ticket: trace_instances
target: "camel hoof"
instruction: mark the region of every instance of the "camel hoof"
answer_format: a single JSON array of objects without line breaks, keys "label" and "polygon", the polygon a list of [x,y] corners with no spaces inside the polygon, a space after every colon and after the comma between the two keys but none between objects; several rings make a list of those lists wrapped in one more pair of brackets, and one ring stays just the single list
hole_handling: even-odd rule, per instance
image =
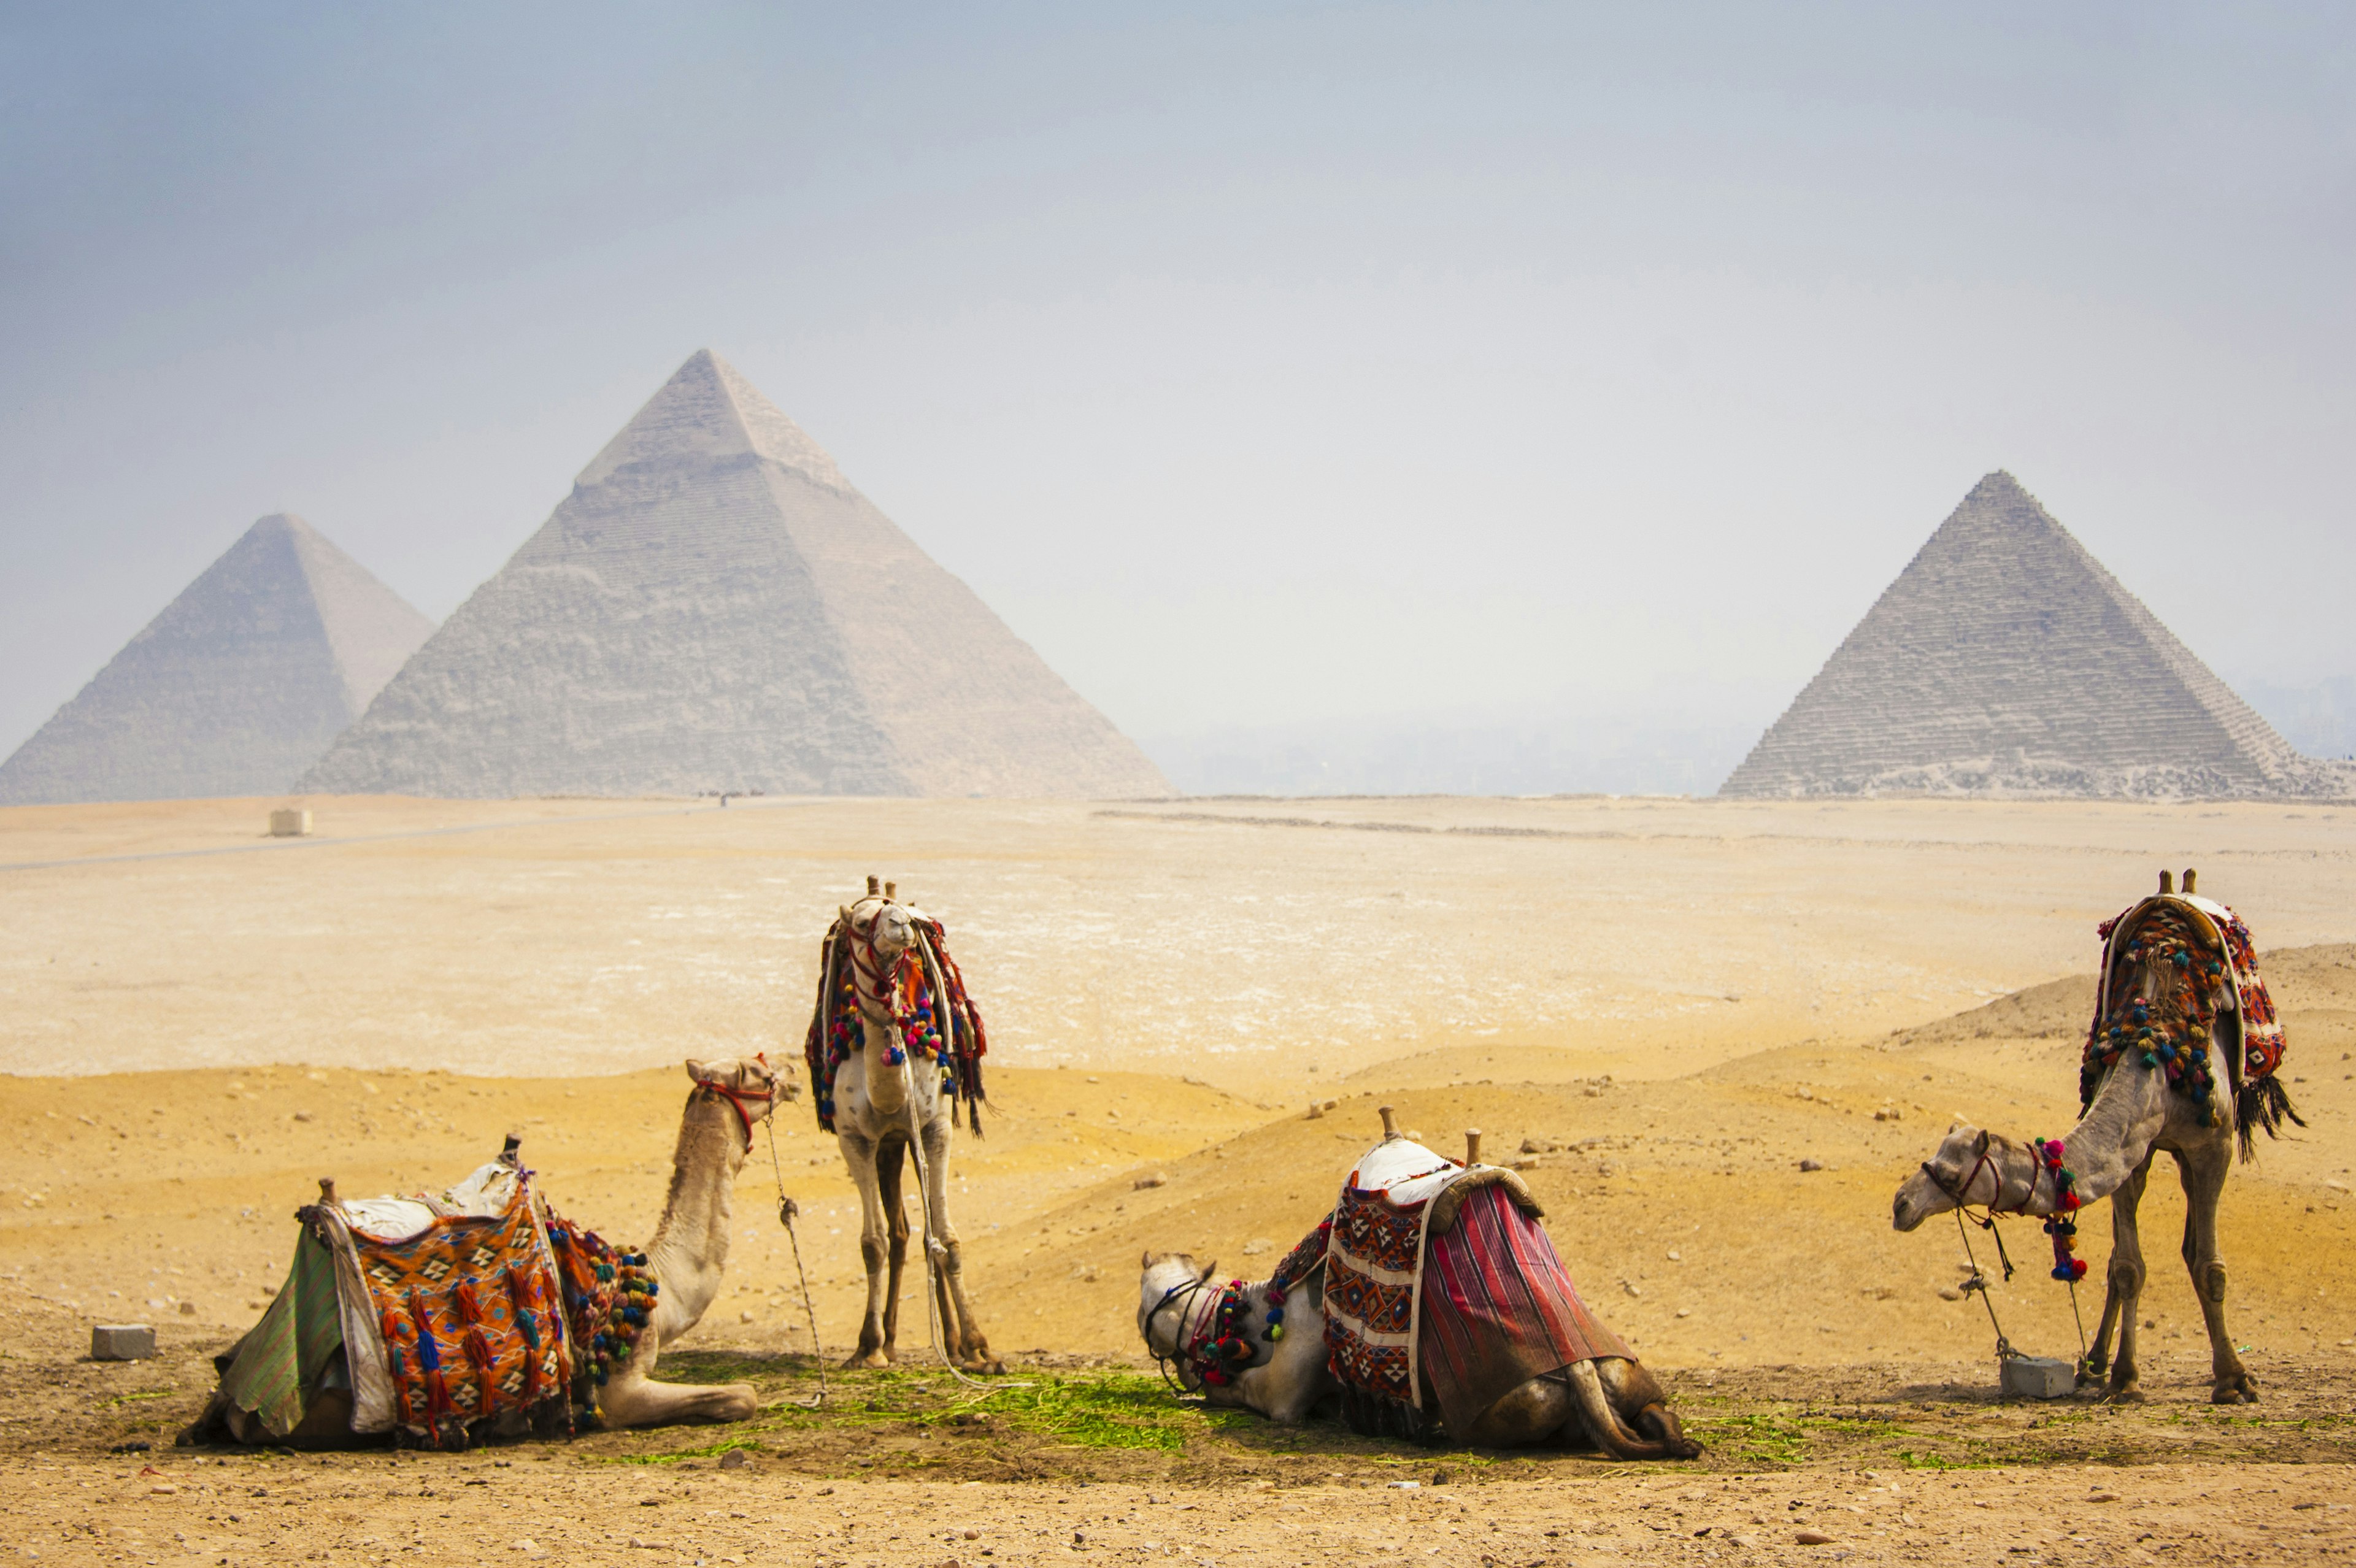
[{"label": "camel hoof", "polygon": [[2254,1403],[2259,1403],[2254,1381],[2244,1373],[2238,1373],[2219,1381],[2212,1390],[2211,1401],[2213,1404]]},{"label": "camel hoof", "polygon": [[2108,1389],[2103,1397],[2104,1403],[2139,1403],[2147,1402],[2147,1396],[2137,1382],[2129,1382]]},{"label": "camel hoof", "polygon": [[854,1352],[841,1364],[844,1370],[868,1369],[882,1369],[889,1367],[892,1363],[891,1358],[880,1349]]},{"label": "camel hoof", "polygon": [[1003,1375],[1007,1370],[1002,1360],[993,1357],[970,1359],[962,1363],[961,1370],[971,1375]]}]

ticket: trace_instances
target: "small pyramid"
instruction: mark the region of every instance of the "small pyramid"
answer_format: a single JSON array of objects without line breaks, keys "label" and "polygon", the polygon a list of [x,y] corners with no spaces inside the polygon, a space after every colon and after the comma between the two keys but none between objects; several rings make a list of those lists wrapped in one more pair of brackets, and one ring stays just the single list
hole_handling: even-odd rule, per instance
[{"label": "small pyramid", "polygon": [[2356,794],[2356,773],[2301,756],[2218,678],[2006,472],[1986,476],[1942,525],[1720,789],[1721,795],[1760,797],[1897,794],[2196,798]]},{"label": "small pyramid", "polygon": [[302,782],[309,791],[458,796],[688,795],[718,791],[842,795],[1108,796],[1168,793],[1158,769],[959,581],[932,560],[843,477],[830,456],[723,360],[699,350],[589,464],[544,526],[441,627]]},{"label": "small pyramid", "polygon": [[284,792],[368,704],[433,630],[432,623],[299,517],[284,514],[260,518],[0,767],[0,804],[19,805],[270,795]]}]

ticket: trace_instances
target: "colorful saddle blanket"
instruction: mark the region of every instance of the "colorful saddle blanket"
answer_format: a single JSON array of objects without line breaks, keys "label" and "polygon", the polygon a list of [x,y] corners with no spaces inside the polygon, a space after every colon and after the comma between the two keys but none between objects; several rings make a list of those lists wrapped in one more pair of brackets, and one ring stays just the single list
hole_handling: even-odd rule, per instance
[{"label": "colorful saddle blanket", "polygon": [[359,1230],[346,1230],[381,1339],[395,1422],[402,1431],[434,1446],[466,1446],[468,1429],[511,1412],[542,1429],[564,1422],[573,1372],[549,1247],[533,1213],[527,1182],[518,1181],[514,1199],[504,1213],[484,1217],[436,1217],[420,1235],[399,1241],[380,1241]]},{"label": "colorful saddle blanket", "polygon": [[[985,1098],[980,1063],[988,1050],[986,1031],[938,921],[909,909],[934,965],[914,945],[903,955],[890,985],[894,1036],[888,1059],[896,1066],[912,1051],[921,1060],[937,1063],[949,1094],[966,1100],[969,1129],[980,1135],[979,1104]],[[860,1046],[862,1035],[859,1001],[841,919],[829,927],[821,950],[819,993],[804,1046],[820,1130],[834,1132],[834,1084],[838,1070]]]},{"label": "colorful saddle blanket", "polygon": [[[2232,909],[2203,897],[2163,893],[2140,901],[2096,928],[2104,942],[2094,1016],[2081,1065],[2082,1104],[2090,1104],[2105,1072],[2131,1054],[2166,1072],[2174,1087],[2235,1117],[2246,1147],[2249,1132],[2260,1126],[2272,1133],[2282,1115],[2297,1119],[2276,1076],[2287,1041],[2257,960],[2250,930]],[[2211,1058],[2212,1047],[2222,1057],[2225,1093],[2219,1096]],[[2158,985],[2139,988],[2136,976],[2157,972],[2162,977]]]},{"label": "colorful saddle blanket", "polygon": [[1494,1166],[1467,1169],[1405,1139],[1392,1139],[1369,1153],[1345,1184],[1333,1215],[1279,1269],[1291,1268],[1321,1236],[1324,1239],[1324,1305],[1329,1369],[1342,1386],[1344,1417],[1355,1431],[1370,1434],[1425,1436],[1438,1419],[1461,1433],[1513,1387],[1580,1360],[1631,1354],[1624,1344],[1588,1309],[1537,1219],[1539,1208],[1515,1177]]}]

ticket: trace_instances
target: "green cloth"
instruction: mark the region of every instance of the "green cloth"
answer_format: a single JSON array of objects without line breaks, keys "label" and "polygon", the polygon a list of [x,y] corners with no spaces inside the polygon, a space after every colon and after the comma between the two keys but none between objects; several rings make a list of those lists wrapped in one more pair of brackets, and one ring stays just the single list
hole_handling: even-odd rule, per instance
[{"label": "green cloth", "polygon": [[327,1246],[306,1231],[301,1234],[285,1282],[262,1319],[239,1345],[233,1364],[223,1376],[219,1395],[233,1408],[252,1413],[270,1438],[283,1438],[295,1428],[321,1387],[322,1378],[343,1345],[334,1260]]}]

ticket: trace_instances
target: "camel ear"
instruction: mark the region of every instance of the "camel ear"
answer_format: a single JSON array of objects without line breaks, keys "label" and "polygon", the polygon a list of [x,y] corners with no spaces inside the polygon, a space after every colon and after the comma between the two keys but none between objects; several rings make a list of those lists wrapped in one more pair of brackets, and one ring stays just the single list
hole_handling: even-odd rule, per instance
[{"label": "camel ear", "polygon": [[1215,1270],[1215,1260],[1214,1259],[1205,1264],[1202,1269],[1199,1277],[1199,1282],[1207,1283],[1212,1277]]},{"label": "camel ear", "polygon": [[1149,1250],[1141,1253],[1141,1271],[1147,1270],[1152,1266],[1155,1257]]},{"label": "camel ear", "polygon": [[704,1062],[695,1059],[688,1059],[684,1064],[686,1073],[693,1081],[700,1083],[706,1081],[711,1075]]}]

